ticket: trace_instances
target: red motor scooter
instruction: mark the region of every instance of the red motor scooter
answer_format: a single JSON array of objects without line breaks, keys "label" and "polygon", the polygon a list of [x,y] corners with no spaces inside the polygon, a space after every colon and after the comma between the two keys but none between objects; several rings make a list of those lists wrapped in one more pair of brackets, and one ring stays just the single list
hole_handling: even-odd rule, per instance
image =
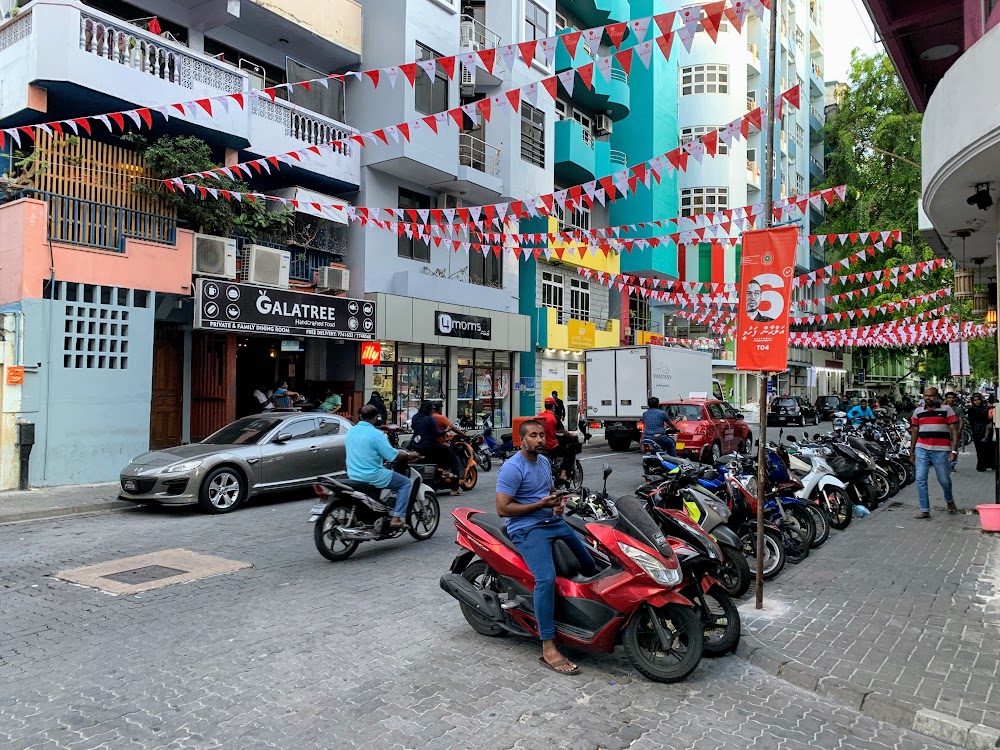
[{"label": "red motor scooter", "polygon": [[[611,653],[620,641],[629,660],[647,679],[668,683],[684,679],[696,668],[704,652],[704,627],[695,604],[678,591],[686,584],[678,561],[668,541],[639,502],[628,495],[612,502],[606,495],[606,481],[612,470],[604,465],[605,493],[570,496],[564,517],[585,538],[599,572],[587,579],[581,575],[578,559],[562,541],[556,542],[553,549],[556,572],[556,641],[568,647]],[[467,550],[454,559],[450,572],[441,577],[441,588],[459,601],[465,619],[479,633],[496,638],[510,633],[538,638],[538,629],[533,610],[534,578],[506,532],[503,518],[463,507],[453,512],[458,533],[457,543]]]}]

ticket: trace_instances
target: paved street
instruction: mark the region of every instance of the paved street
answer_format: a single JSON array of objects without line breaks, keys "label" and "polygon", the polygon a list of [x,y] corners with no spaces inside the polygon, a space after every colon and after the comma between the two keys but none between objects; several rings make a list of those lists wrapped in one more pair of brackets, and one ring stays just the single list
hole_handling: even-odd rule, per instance
[{"label": "paved street", "polygon": [[[226,517],[207,517],[191,511],[146,510],[24,523],[0,528],[0,670],[7,688],[0,697],[0,745],[4,748],[346,748],[855,748],[946,748],[943,744],[887,726],[770,676],[734,657],[704,662],[684,685],[660,686],[636,676],[621,651],[612,656],[578,655],[585,674],[570,679],[542,671],[535,663],[537,644],[519,638],[487,639],[474,633],[436,582],[457,550],[448,524],[426,544],[408,539],[363,547],[351,560],[333,565],[322,559],[313,547],[307,501],[260,502]],[[113,596],[51,579],[58,570],[174,547],[251,563],[252,569],[132,596]],[[615,467],[611,489],[625,493],[637,484],[637,453],[605,458],[596,446],[585,453],[587,475],[596,476],[604,459]],[[482,507],[491,505],[494,470],[461,504]]]}]

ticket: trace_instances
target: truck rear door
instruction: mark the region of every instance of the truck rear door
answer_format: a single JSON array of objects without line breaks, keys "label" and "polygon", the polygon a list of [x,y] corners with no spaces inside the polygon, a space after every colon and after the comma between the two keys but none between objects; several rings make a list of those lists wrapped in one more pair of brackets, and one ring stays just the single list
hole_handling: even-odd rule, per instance
[{"label": "truck rear door", "polygon": [[616,359],[615,380],[617,417],[639,419],[644,411],[649,394],[648,375],[648,348],[644,347],[632,347],[615,350]]}]

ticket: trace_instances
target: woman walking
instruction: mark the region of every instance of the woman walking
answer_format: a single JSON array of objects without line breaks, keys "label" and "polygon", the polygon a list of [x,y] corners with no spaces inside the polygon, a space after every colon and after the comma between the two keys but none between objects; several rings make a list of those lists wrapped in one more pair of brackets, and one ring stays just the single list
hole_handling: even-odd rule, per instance
[{"label": "woman walking", "polygon": [[975,394],[972,398],[971,405],[966,412],[977,456],[977,471],[982,472],[996,468],[994,464],[993,435],[993,426],[989,408],[985,404],[981,395]]}]

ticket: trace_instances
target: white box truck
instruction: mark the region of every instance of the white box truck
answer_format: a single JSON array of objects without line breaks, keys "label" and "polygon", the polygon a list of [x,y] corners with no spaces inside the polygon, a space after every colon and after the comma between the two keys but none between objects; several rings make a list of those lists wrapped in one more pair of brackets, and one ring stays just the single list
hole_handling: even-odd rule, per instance
[{"label": "white box truck", "polygon": [[693,394],[721,398],[718,385],[712,379],[712,359],[710,354],[679,347],[644,345],[590,350],[586,351],[586,402],[588,419],[602,421],[609,446],[614,451],[627,451],[633,441],[640,442],[639,422],[651,395],[663,401],[689,398]]}]

